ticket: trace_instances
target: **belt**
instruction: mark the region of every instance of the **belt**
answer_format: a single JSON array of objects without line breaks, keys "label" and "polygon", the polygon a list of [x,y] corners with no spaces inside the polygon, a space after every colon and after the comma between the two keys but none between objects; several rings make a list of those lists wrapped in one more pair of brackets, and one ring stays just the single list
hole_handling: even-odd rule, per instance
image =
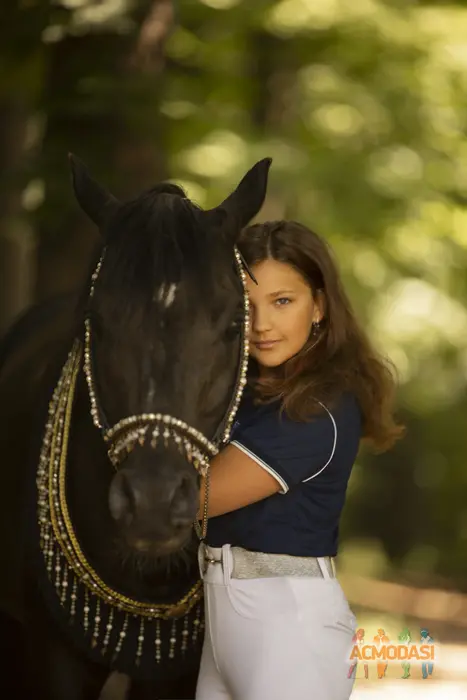
[{"label": "belt", "polygon": [[[231,555],[232,569],[230,574],[231,578],[241,579],[279,577],[279,576],[336,578],[334,558],[330,557],[302,557],[283,554],[274,554],[247,550],[240,547],[230,547],[229,550]],[[221,550],[213,556],[212,549],[203,544],[200,548],[200,558],[204,563],[203,570],[205,571],[209,563],[225,565]]]}]

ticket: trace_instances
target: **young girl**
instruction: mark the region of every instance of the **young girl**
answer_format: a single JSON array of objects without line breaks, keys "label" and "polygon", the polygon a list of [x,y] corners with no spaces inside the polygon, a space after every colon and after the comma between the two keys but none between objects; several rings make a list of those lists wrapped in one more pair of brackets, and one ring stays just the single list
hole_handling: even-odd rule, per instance
[{"label": "young girl", "polygon": [[[281,221],[255,225],[245,230],[238,245],[257,283],[248,278],[251,315],[249,380],[229,443],[211,463],[207,538],[200,548],[200,569],[205,582],[206,634],[196,696],[199,700],[344,700],[350,697],[354,679],[348,676],[349,658],[357,623],[335,575],[334,558],[337,553],[339,523],[349,479],[362,437],[381,450],[390,447],[402,431],[391,417],[394,383],[389,367],[377,356],[357,321],[345,293],[329,248],[316,234],[296,222]],[[199,518],[203,512],[205,493],[202,483]]]}]

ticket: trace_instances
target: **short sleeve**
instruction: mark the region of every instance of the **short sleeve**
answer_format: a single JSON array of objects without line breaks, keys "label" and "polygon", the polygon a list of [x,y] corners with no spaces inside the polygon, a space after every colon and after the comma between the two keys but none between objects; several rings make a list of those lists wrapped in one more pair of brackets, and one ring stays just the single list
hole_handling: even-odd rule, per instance
[{"label": "short sleeve", "polygon": [[357,453],[361,432],[361,420],[358,405],[354,397],[346,394],[339,401],[334,409],[330,410],[321,404],[323,411],[308,422],[299,422],[291,419],[277,407],[260,407],[254,418],[245,424],[240,423],[234,431],[230,442],[250,457],[277,479],[281,487],[280,492],[284,494],[293,486],[309,481],[321,474],[333,461],[339,451],[339,461],[353,462]]}]

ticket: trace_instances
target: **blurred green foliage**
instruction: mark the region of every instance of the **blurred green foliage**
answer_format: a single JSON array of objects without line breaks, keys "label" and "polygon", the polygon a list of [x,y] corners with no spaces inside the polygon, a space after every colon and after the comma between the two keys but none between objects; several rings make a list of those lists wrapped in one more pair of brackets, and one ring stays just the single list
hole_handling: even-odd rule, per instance
[{"label": "blurred green foliage", "polygon": [[406,439],[384,456],[362,455],[353,475],[342,530],[343,552],[363,546],[375,555],[379,573],[467,588],[467,440],[467,205],[467,10],[462,3],[368,0],[183,0],[175,3],[175,21],[170,16],[171,3],[163,0],[18,0],[1,9],[0,134],[9,115],[21,114],[26,127],[15,159],[0,156],[0,181],[4,189],[20,193],[19,214],[32,223],[37,239],[36,299],[77,283],[81,278],[93,233],[84,234],[67,179],[66,151],[74,150],[120,195],[130,195],[157,179],[173,177],[202,205],[215,205],[255,160],[268,155],[274,158],[269,195],[262,218],[294,217],[311,226],[328,239],[335,251],[351,298],[376,345],[396,363],[401,379],[399,414],[408,427]]}]

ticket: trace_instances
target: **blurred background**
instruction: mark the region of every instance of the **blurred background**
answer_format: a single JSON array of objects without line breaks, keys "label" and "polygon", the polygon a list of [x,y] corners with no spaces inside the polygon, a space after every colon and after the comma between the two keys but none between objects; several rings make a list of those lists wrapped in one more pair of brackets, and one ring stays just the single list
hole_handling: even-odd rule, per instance
[{"label": "blurred background", "polygon": [[341,531],[340,578],[359,622],[370,642],[381,627],[393,641],[406,625],[417,642],[422,627],[428,628],[437,646],[433,676],[423,681],[420,665],[412,664],[411,678],[403,680],[400,664],[390,664],[385,678],[377,680],[376,667],[370,665],[368,680],[359,665],[354,698],[467,698],[467,279],[467,9],[464,3],[426,0],[13,0],[0,8],[0,335],[30,304],[80,287],[97,234],[80,214],[71,192],[66,153],[73,150],[118,196],[129,197],[165,178],[177,181],[202,207],[218,204],[253,162],[268,155],[274,158],[268,198],[260,219],[294,217],[326,237],[334,248],[350,295],[375,344],[393,360],[400,374],[399,415],[408,427],[406,438],[386,456],[361,455],[353,474]]}]

